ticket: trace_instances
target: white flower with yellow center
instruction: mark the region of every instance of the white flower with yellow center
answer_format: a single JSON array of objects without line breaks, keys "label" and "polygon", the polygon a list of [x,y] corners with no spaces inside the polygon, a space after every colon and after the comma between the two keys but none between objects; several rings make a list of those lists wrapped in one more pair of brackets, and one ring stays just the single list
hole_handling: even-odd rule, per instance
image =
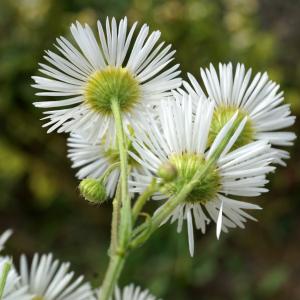
[{"label": "white flower with yellow center", "polygon": [[[123,290],[117,287],[115,288],[113,297],[111,298],[114,300],[158,300],[155,296],[151,295],[149,291],[147,290],[143,290],[138,286],[133,285],[135,284],[131,284],[123,288]],[[101,295],[101,290],[100,293]]]},{"label": "white flower with yellow center", "polygon": [[10,237],[12,234],[12,230],[8,229],[10,230],[7,230],[3,233],[0,235],[0,250],[1,252],[4,248],[4,246],[6,242]]},{"label": "white flower with yellow center", "polygon": [[35,254],[30,267],[26,258],[23,254],[21,257],[20,266],[21,285],[29,286],[29,291],[32,296],[31,300],[93,300],[93,291],[88,283],[83,283],[83,276],[81,276],[72,282],[74,276],[74,272],[69,272],[70,264],[68,263],[61,263],[57,260],[53,260],[52,254],[44,255],[40,256]]},{"label": "white flower with yellow center", "polygon": [[164,47],[164,42],[157,44],[161,34],[158,30],[150,34],[148,25],[143,25],[135,39],[133,37],[137,22],[127,31],[127,18],[122,19],[118,25],[114,17],[111,21],[107,18],[105,31],[99,20],[98,24],[99,43],[87,23],[83,26],[78,22],[71,26],[71,32],[79,49],[63,37],[58,38],[56,47],[60,53],[59,55],[47,50],[45,58],[50,65],[40,64],[40,71],[47,77],[34,76],[35,88],[43,90],[36,95],[48,97],[60,97],[56,100],[36,102],[35,106],[46,109],[47,118],[48,122],[43,126],[50,126],[48,132],[58,129],[58,132],[87,132],[90,141],[99,141],[107,133],[106,138],[114,137],[114,125],[111,106],[113,101],[117,101],[124,119],[138,121],[140,112],[146,107],[152,105],[165,96],[169,95],[171,89],[178,87],[181,83],[178,69],[179,65],[169,66],[175,52],[170,50],[170,45]]},{"label": "white flower with yellow center", "polygon": [[[106,194],[111,198],[114,196],[118,182],[120,173],[119,160],[119,152],[116,143],[112,143],[109,148],[103,143],[91,143],[79,134],[72,133],[68,139],[68,157],[71,159],[73,168],[80,168],[76,175],[80,179],[90,178],[94,179],[98,179],[102,178],[101,182],[106,186]],[[141,167],[133,158],[129,157],[129,164],[131,172],[140,173],[143,171]],[[133,151],[133,149],[130,141],[128,141],[127,147],[129,151]]]},{"label": "white flower with yellow center", "polygon": [[[245,219],[256,220],[245,212],[246,209],[261,209],[257,205],[241,201],[234,200],[228,195],[250,197],[257,196],[268,190],[263,187],[267,184],[266,174],[275,168],[268,165],[273,161],[273,151],[265,141],[258,141],[248,144],[229,153],[247,122],[247,118],[243,118],[235,130],[235,134],[231,138],[214,167],[193,189],[183,203],[179,205],[165,221],[171,220],[172,223],[178,220],[178,232],[182,232],[183,220],[187,220],[190,253],[193,255],[194,249],[194,235],[193,226],[205,233],[207,224],[212,220],[217,223],[217,238],[221,231],[227,232],[228,228],[239,227],[244,228]],[[135,127],[136,137],[133,145],[140,156],[130,153],[138,162],[155,175],[161,167],[170,164],[176,168],[177,172],[176,178],[169,182],[165,182],[159,194],[153,198],[160,199],[171,198],[179,192],[185,185],[189,183],[197,171],[205,168],[207,162],[231,128],[238,117],[238,112],[230,119],[220,131],[208,149],[208,140],[214,109],[214,103],[200,98],[195,107],[191,96],[175,94],[176,98],[175,102],[164,103],[158,107],[158,119],[149,116],[149,122],[144,124],[147,130],[143,131]],[[152,176],[145,176],[137,175],[130,184],[131,191],[141,193],[151,180]]]},{"label": "white flower with yellow center", "polygon": [[[290,106],[287,104],[282,104],[284,100],[283,93],[279,91],[279,85],[269,79],[267,73],[262,74],[258,72],[252,80],[251,77],[252,69],[246,70],[244,64],[237,64],[235,71],[234,71],[231,63],[227,64],[219,64],[219,75],[212,65],[208,68],[200,70],[201,77],[205,88],[204,90],[193,76],[188,74],[191,83],[184,82],[184,86],[190,94],[200,96],[208,96],[216,105],[210,131],[209,142],[210,144],[224,125],[233,115],[238,110],[239,116],[249,116],[243,132],[237,140],[235,147],[244,145],[254,140],[266,140],[275,146],[291,146],[296,137],[294,133],[281,130],[293,125],[295,121],[295,117],[291,115]],[[277,149],[277,163],[286,164],[281,160],[289,157],[289,152]]]},{"label": "white flower with yellow center", "polygon": [[[20,286],[19,283],[20,279],[18,275],[13,266],[12,265],[7,275],[6,281],[2,297],[3,300],[32,300],[32,296],[31,296],[27,293],[28,291],[28,287],[26,286]],[[11,260],[7,257],[0,257],[0,278],[3,273],[6,263],[12,264]]]}]

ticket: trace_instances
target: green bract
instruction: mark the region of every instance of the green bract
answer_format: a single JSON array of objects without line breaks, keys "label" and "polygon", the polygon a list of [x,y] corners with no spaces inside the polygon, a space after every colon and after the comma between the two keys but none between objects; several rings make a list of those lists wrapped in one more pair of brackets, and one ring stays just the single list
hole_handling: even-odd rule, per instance
[{"label": "green bract", "polygon": [[[211,123],[208,141],[209,147],[213,142],[220,131],[224,126],[232,117],[237,110],[238,112],[237,120],[242,121],[248,114],[241,110],[234,107],[226,106],[217,106],[214,111],[213,117]],[[248,118],[243,130],[235,143],[232,148],[232,150],[236,149],[249,143],[253,141],[255,131],[252,123],[249,117]]]},{"label": "green bract", "polygon": [[112,114],[111,107],[112,101],[117,101],[122,112],[130,111],[140,98],[140,89],[138,81],[133,76],[126,68],[119,67],[119,68],[109,66],[102,70],[95,71],[88,80],[85,89],[85,102],[95,111],[101,114],[108,115]]},{"label": "green bract", "polygon": [[[176,195],[177,193],[181,191],[184,186],[191,181],[197,171],[203,169],[207,163],[203,155],[191,153],[184,153],[182,154],[174,154],[169,158],[169,162],[175,166],[177,170],[177,176],[175,180],[169,183],[165,184],[164,188],[164,192],[170,196]],[[195,203],[199,203],[204,204],[214,199],[220,187],[220,177],[216,169],[212,169],[193,189],[185,200],[186,202]]]}]

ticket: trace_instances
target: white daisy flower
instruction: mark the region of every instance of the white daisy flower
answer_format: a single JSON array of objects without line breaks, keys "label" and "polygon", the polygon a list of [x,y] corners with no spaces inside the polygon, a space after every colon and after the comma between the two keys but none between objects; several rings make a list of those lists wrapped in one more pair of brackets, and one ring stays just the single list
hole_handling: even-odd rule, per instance
[{"label": "white daisy flower", "polygon": [[40,256],[35,254],[30,267],[27,260],[27,258],[23,255],[21,256],[20,265],[20,274],[21,278],[20,283],[29,287],[29,291],[33,296],[33,300],[93,300],[93,291],[88,283],[83,283],[83,276],[81,276],[72,282],[74,276],[74,272],[69,272],[70,264],[65,262],[61,264],[58,260],[54,260],[52,254],[44,255]]},{"label": "white daisy flower", "polygon": [[[178,232],[182,232],[183,220],[187,220],[190,253],[193,255],[194,249],[194,239],[193,226],[205,233],[207,224],[212,220],[217,223],[217,237],[222,229],[226,233],[228,228],[239,227],[243,228],[247,219],[256,220],[243,210],[248,209],[261,209],[257,205],[250,203],[234,200],[228,195],[250,197],[257,196],[269,190],[263,187],[267,184],[266,174],[274,170],[274,167],[269,166],[273,159],[273,152],[266,141],[258,141],[254,142],[228,153],[246,124],[248,118],[244,117],[216,164],[214,169],[197,185],[184,202],[178,206],[164,223],[171,219],[171,223],[178,221]],[[160,193],[153,199],[161,199],[170,198],[179,192],[183,186],[190,182],[197,170],[204,168],[208,160],[233,125],[234,120],[238,117],[238,112],[228,121],[217,136],[207,151],[207,146],[209,133],[214,112],[214,103],[201,98],[194,107],[192,97],[185,95],[176,94],[176,101],[158,106],[158,121],[150,115],[146,131],[136,129],[136,137],[133,145],[140,156],[130,153],[135,159],[152,173],[156,174],[160,167],[169,163],[176,167],[178,174],[175,180],[165,184]],[[137,175],[130,184],[130,191],[141,193],[151,180],[152,176],[145,176]]]},{"label": "white daisy flower", "polygon": [[9,239],[12,234],[12,230],[8,229],[10,230],[6,230],[3,234],[0,235],[0,250],[1,252],[4,248],[4,246],[7,240]]},{"label": "white daisy flower", "polygon": [[[216,103],[210,134],[210,141],[211,143],[220,130],[238,108],[240,117],[248,116],[248,120],[246,123],[243,133],[237,141],[237,146],[244,145],[254,140],[268,140],[273,146],[291,146],[296,137],[293,132],[281,131],[295,123],[295,117],[291,115],[290,106],[287,104],[282,104],[284,100],[283,92],[279,90],[279,85],[269,79],[267,73],[262,74],[258,72],[252,80],[251,77],[252,69],[246,70],[244,64],[237,64],[235,71],[234,71],[231,63],[227,64],[219,64],[219,76],[211,63],[209,69],[200,69],[201,76],[205,89],[200,86],[195,77],[188,73],[190,84],[184,81],[184,85],[188,93],[199,96],[207,96]],[[281,150],[277,150],[278,163],[285,164],[282,160],[289,157],[288,152]]]},{"label": "white daisy flower", "polygon": [[[158,300],[155,296],[151,295],[149,291],[147,290],[143,290],[138,286],[133,285],[135,284],[131,284],[123,288],[123,290],[122,290],[118,287],[115,288],[114,294],[112,298],[114,300]],[[100,293],[101,295],[101,291],[100,289]]]},{"label": "white daisy flower", "polygon": [[[76,175],[80,180],[87,178],[100,179],[107,171],[108,173],[103,182],[106,188],[106,194],[111,198],[114,196],[118,182],[120,173],[119,162],[119,153],[116,142],[108,148],[104,143],[91,143],[79,134],[72,133],[68,139],[68,156],[72,162],[72,168],[80,168]],[[129,164],[131,172],[144,174],[142,167],[138,162],[131,157],[129,157]],[[129,140],[127,146],[129,151],[134,151],[130,141]]]},{"label": "white daisy flower", "polygon": [[[32,300],[32,296],[30,296],[27,292],[29,287],[25,286],[19,286],[19,283],[20,279],[18,275],[13,266],[12,266],[8,273],[5,286],[4,288],[2,300]],[[0,278],[4,270],[5,265],[7,262],[11,263],[11,260],[7,257],[0,257]]]},{"label": "white daisy flower", "polygon": [[59,132],[88,132],[90,140],[98,141],[107,133],[107,138],[114,136],[114,125],[111,108],[112,100],[118,101],[124,119],[130,121],[134,118],[135,122],[139,120],[140,113],[147,106],[154,104],[163,97],[169,95],[170,90],[180,86],[181,82],[178,69],[179,65],[169,66],[174,57],[175,51],[170,51],[172,45],[164,46],[164,42],[157,44],[161,34],[158,30],[150,34],[148,25],[143,25],[136,38],[132,38],[137,24],[136,22],[127,33],[127,18],[122,19],[118,25],[114,17],[111,21],[107,18],[105,30],[99,20],[97,24],[100,44],[91,29],[86,23],[83,27],[79,22],[71,25],[71,32],[79,50],[63,37],[58,38],[56,47],[60,53],[59,55],[47,50],[45,58],[50,65],[40,64],[42,72],[46,77],[34,76],[35,88],[43,90],[36,95],[50,97],[60,97],[56,100],[36,102],[34,106],[46,109],[47,118],[48,122],[43,126],[50,126],[48,132],[55,130]]}]

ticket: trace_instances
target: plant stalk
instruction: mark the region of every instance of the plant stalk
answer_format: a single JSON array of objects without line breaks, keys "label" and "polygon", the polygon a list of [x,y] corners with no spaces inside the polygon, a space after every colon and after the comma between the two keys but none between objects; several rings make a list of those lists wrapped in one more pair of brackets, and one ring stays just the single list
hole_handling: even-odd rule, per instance
[{"label": "plant stalk", "polygon": [[135,222],[137,219],[139,214],[143,208],[146,203],[153,194],[157,191],[158,187],[156,180],[153,180],[147,187],[143,193],[139,196],[135,203],[133,207],[132,214],[133,218],[133,222]]},{"label": "plant stalk", "polygon": [[113,240],[115,237],[112,236],[113,249],[110,254],[110,260],[108,268],[106,272],[104,280],[102,284],[101,291],[98,296],[99,300],[109,300],[111,297],[125,263],[125,258],[131,236],[132,230],[131,200],[128,191],[128,150],[123,125],[121,111],[118,99],[112,99],[111,108],[115,123],[120,162],[120,177],[119,181],[120,187],[121,201],[117,199],[114,205],[114,210],[118,209],[119,205],[118,200],[122,205],[120,212],[120,221],[119,223],[118,211],[113,212],[112,230],[114,235],[117,235],[117,241]]},{"label": "plant stalk", "polygon": [[124,266],[125,260],[125,256],[120,254],[116,254],[112,256],[111,256],[108,268],[106,272],[105,278],[98,296],[98,299],[104,300],[108,300],[112,298],[111,297],[113,293],[114,288]]},{"label": "plant stalk", "polygon": [[111,229],[111,242],[109,252],[110,254],[114,254],[116,251],[118,243],[119,231],[120,214],[121,202],[121,197],[120,184],[118,184],[116,194],[112,204],[113,204],[112,220]]}]

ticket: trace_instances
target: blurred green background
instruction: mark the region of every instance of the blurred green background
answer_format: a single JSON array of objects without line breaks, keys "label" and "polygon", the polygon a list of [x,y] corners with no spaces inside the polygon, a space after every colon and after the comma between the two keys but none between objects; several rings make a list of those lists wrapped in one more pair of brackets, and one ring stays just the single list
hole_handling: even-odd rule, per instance
[{"label": "blurred green background", "polygon": [[[6,249],[17,261],[20,253],[24,252],[31,256],[35,252],[46,252],[53,251],[59,259],[71,261],[75,270],[86,275],[96,286],[103,276],[108,260],[106,253],[109,241],[110,215],[111,208],[109,203],[99,207],[90,206],[78,196],[78,183],[66,155],[65,135],[49,134],[41,126],[41,111],[33,108],[32,103],[35,99],[31,76],[37,73],[37,64],[41,61],[45,49],[52,49],[56,37],[60,35],[70,36],[68,29],[71,23],[77,20],[95,25],[97,18],[103,20],[107,15],[119,18],[127,14],[131,24],[136,20],[149,23],[152,29],[162,30],[162,38],[173,44],[177,50],[176,59],[181,64],[184,78],[187,70],[198,77],[200,66],[206,66],[211,62],[243,62],[256,71],[268,71],[272,79],[280,83],[295,115],[300,115],[300,34],[300,0],[294,0],[190,0],[186,1],[172,0],[165,1],[127,0],[106,1],[102,0],[0,0],[0,227],[0,232],[7,228],[13,228],[15,232]],[[213,225],[204,237],[198,231],[195,258],[189,258],[186,234],[176,235],[175,226],[166,226],[147,243],[145,247],[132,253],[121,281],[122,285],[132,281],[150,289],[158,296],[172,300],[193,299],[211,300],[226,299],[250,300],[255,299],[300,299],[300,206],[298,185],[300,178],[299,141],[291,150],[291,157],[286,168],[279,168],[269,185],[271,192],[255,201],[265,209],[254,214],[260,222],[248,222],[245,230],[233,230],[217,242]],[[294,129],[299,133],[300,127],[297,123]]]}]

